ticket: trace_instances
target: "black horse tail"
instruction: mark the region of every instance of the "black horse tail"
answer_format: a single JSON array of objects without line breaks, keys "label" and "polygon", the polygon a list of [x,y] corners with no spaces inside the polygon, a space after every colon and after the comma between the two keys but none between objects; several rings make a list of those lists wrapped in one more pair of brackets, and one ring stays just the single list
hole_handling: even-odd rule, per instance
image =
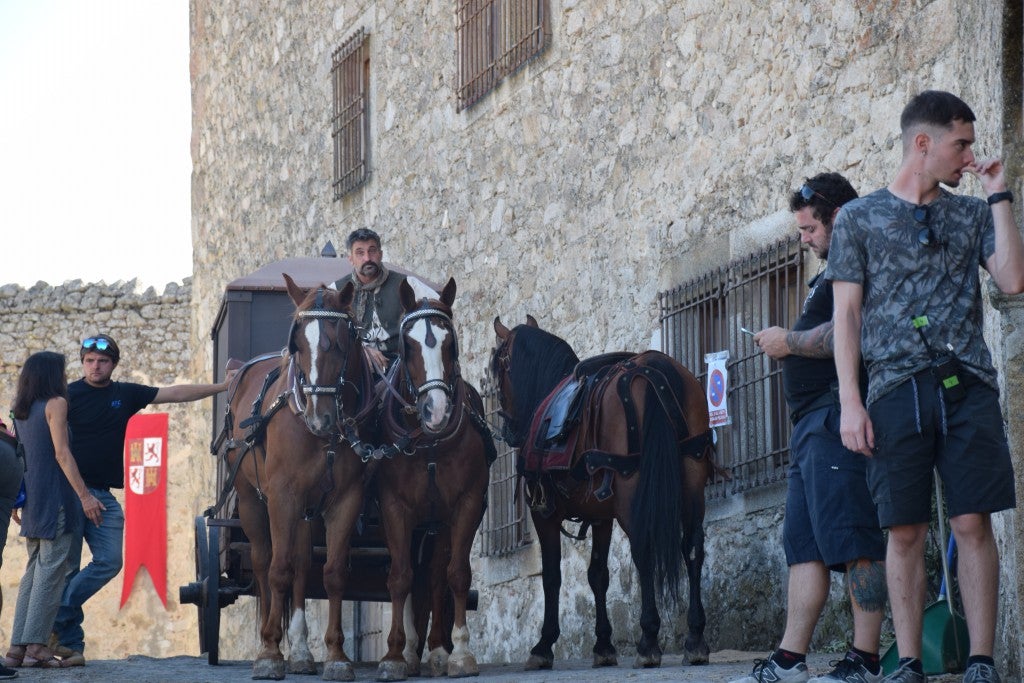
[{"label": "black horse tail", "polygon": [[641,573],[653,572],[656,589],[667,599],[674,603],[678,600],[682,551],[681,465],[676,432],[672,420],[664,408],[653,386],[647,383],[642,431],[640,479],[632,505],[632,520],[633,530],[631,545],[638,568]]}]

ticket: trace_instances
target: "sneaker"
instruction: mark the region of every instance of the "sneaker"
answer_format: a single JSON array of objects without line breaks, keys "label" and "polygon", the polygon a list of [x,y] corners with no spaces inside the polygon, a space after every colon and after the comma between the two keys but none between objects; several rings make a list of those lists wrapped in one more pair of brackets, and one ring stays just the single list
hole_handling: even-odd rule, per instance
[{"label": "sneaker", "polygon": [[990,665],[982,663],[974,663],[967,668],[963,678],[963,683],[1001,683],[1000,676],[994,667]]},{"label": "sneaker", "polygon": [[13,679],[18,677],[18,673],[15,669],[0,665],[0,680],[6,680]]},{"label": "sneaker", "polygon": [[904,665],[898,668],[887,676],[882,679],[882,683],[927,683],[927,676],[918,673]]},{"label": "sneaker", "polygon": [[809,674],[805,663],[800,663],[789,669],[783,668],[770,658],[756,660],[752,672],[749,676],[734,680],[730,683],[807,683],[809,679]]},{"label": "sneaker", "polygon": [[832,683],[839,681],[846,683],[881,683],[884,673],[871,674],[867,669],[861,657],[853,652],[848,652],[844,659],[829,663],[835,667],[832,671],[822,676],[811,678],[809,683]]}]

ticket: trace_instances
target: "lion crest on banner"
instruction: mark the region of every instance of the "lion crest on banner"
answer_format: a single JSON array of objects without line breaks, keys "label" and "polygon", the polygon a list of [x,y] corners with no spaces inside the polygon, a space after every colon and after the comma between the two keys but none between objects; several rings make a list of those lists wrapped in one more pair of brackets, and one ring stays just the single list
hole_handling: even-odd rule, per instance
[{"label": "lion crest on banner", "polygon": [[163,440],[158,437],[133,439],[129,443],[129,461],[128,466],[130,491],[138,495],[149,494],[156,490],[160,482],[160,473],[163,456],[162,452]]}]

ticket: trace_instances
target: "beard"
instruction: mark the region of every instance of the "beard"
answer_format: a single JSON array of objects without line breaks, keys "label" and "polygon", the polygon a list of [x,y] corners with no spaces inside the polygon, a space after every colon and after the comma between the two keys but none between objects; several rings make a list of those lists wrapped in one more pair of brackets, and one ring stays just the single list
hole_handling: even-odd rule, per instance
[{"label": "beard", "polygon": [[380,271],[380,266],[376,262],[368,261],[361,266],[359,270],[360,275],[369,278],[377,277]]}]

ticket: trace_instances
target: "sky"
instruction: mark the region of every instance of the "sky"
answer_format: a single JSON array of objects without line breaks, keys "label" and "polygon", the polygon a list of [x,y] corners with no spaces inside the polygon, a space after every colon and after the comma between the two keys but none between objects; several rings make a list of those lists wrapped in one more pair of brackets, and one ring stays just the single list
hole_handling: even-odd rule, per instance
[{"label": "sky", "polygon": [[111,283],[137,278],[140,285],[161,288],[191,275],[190,158],[189,3],[185,0],[0,0],[0,240],[4,253],[0,284],[15,283],[28,287],[40,280],[56,286],[68,280]]}]

